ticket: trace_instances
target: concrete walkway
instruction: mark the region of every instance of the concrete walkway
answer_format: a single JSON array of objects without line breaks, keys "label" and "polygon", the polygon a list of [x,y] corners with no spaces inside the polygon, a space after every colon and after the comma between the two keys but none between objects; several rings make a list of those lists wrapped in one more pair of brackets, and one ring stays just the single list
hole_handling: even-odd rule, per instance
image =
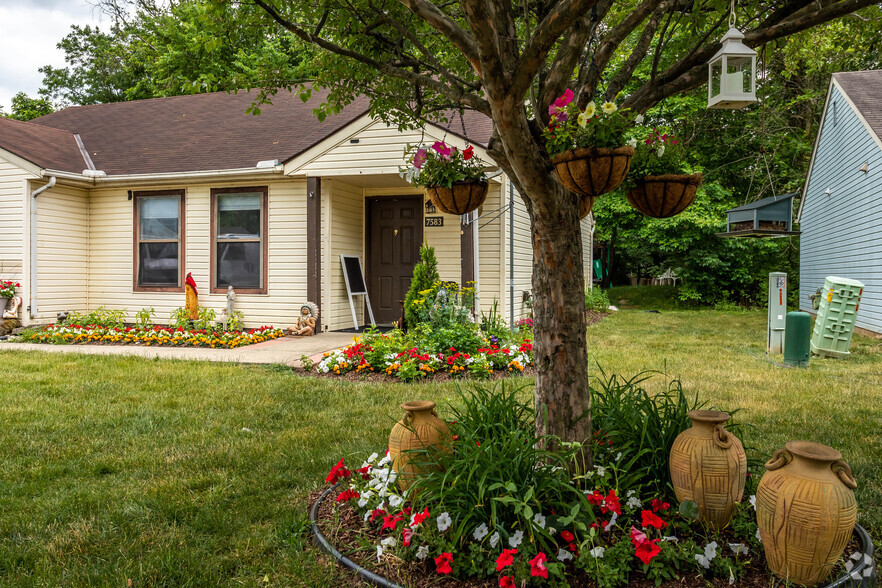
[{"label": "concrete walkway", "polygon": [[134,345],[61,345],[0,342],[0,353],[7,350],[89,354],[100,355],[124,355],[148,358],[247,363],[256,364],[283,364],[295,367],[300,367],[300,358],[305,354],[315,361],[321,359],[322,353],[348,345],[357,334],[350,333],[326,332],[312,337],[286,337],[233,349],[221,349],[182,347],[149,347]]}]

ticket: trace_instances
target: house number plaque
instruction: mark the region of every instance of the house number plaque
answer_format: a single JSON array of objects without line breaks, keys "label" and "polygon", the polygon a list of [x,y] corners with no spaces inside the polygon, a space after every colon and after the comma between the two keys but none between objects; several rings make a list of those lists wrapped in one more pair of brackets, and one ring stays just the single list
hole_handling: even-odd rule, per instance
[{"label": "house number plaque", "polygon": [[432,217],[427,216],[425,219],[425,227],[442,227],[444,223],[443,224],[444,219],[443,216],[430,216]]}]

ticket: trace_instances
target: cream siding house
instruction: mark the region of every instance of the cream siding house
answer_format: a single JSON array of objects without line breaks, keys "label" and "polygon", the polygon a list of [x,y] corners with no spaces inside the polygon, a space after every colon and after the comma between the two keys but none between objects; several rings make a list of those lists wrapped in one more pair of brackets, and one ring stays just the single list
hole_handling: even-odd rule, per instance
[{"label": "cream siding house", "polygon": [[[126,310],[130,321],[140,308],[154,308],[156,322],[165,323],[173,310],[184,305],[183,277],[190,272],[197,283],[200,304],[221,312],[225,305],[227,282],[237,289],[236,309],[244,313],[246,327],[291,324],[305,300],[320,305],[322,331],[354,327],[339,255],[360,255],[376,316],[381,297],[387,300],[385,315],[376,322],[389,324],[399,316],[406,280],[375,282],[370,263],[380,256],[400,256],[400,274],[409,274],[416,259],[411,249],[424,241],[435,248],[442,280],[477,282],[481,311],[496,309],[507,322],[526,316],[531,285],[532,241],[525,206],[504,175],[496,175],[476,220],[435,212],[424,192],[405,183],[398,174],[406,144],[444,140],[463,149],[468,141],[486,162],[483,149],[489,136],[489,121],[474,112],[466,116],[468,137],[428,122],[423,131],[399,131],[369,116],[365,103],[357,103],[319,124],[310,111],[317,103],[281,96],[257,118],[244,113],[252,97],[223,93],[71,108],[28,123],[0,119],[0,278],[21,282],[23,324],[47,324],[61,311],[87,312],[100,307]],[[591,230],[589,217],[583,223],[586,277],[590,275]],[[389,234],[380,215],[401,215],[401,224]],[[369,322],[360,297],[355,308],[359,325]],[[168,283],[143,285],[143,276],[159,276]],[[417,239],[401,253],[401,238]]]}]

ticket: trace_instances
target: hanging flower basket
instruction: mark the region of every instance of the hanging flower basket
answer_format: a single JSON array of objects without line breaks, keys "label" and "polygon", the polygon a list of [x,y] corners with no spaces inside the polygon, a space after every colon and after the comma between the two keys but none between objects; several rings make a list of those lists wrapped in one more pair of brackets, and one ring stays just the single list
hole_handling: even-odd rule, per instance
[{"label": "hanging flower basket", "polygon": [[466,214],[479,208],[483,203],[486,197],[489,185],[487,181],[463,181],[454,183],[452,188],[441,186],[427,186],[427,192],[435,206],[443,212],[456,215]]},{"label": "hanging flower basket", "polygon": [[593,198],[609,192],[617,188],[626,177],[630,166],[630,162],[635,150],[629,146],[624,146],[612,149],[600,148],[579,148],[563,152],[553,158],[552,162],[556,167],[557,174],[564,186],[571,191],[584,196]]},{"label": "hanging flower basket", "polygon": [[702,182],[702,173],[688,175],[672,175],[647,176],[637,181],[637,185],[627,193],[628,202],[636,209],[646,215],[655,218],[667,218],[680,214],[694,202],[698,188]]}]

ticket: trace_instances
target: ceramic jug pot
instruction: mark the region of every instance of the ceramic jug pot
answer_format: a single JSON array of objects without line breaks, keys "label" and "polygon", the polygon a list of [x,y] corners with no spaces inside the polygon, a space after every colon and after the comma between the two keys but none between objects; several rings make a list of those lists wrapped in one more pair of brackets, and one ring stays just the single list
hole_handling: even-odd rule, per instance
[{"label": "ceramic jug pot", "polygon": [[440,446],[449,435],[449,429],[446,423],[439,418],[435,409],[436,403],[429,401],[410,401],[402,404],[401,409],[406,413],[403,417],[392,429],[389,439],[389,449],[393,469],[397,474],[397,479],[400,489],[406,490],[420,471],[416,465],[410,463],[415,456],[405,453],[409,450],[427,448],[431,446]]}]

